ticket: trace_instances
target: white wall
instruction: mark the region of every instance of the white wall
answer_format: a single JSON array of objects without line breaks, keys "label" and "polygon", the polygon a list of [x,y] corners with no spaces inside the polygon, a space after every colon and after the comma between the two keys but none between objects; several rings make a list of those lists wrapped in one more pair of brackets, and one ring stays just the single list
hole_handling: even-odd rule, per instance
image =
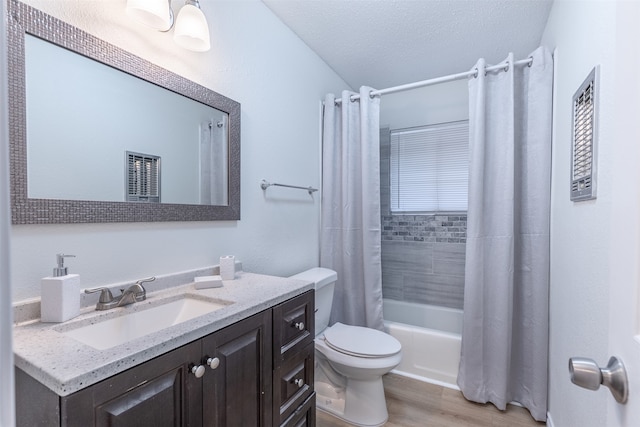
[{"label": "white wall", "polygon": [[[244,262],[245,270],[285,276],[318,264],[319,195],[310,198],[307,192],[272,188],[265,193],[258,187],[261,179],[307,186],[320,185],[319,158],[319,102],[327,92],[339,92],[348,86],[258,0],[232,0],[202,1],[201,5],[210,25],[212,50],[204,54],[182,50],[172,41],[172,33],[160,33],[136,24],[125,14],[125,0],[102,0],[71,2],[63,0],[28,0],[27,3],[163,67],[238,101],[242,106],[242,216],[240,221],[165,223],[43,225],[13,226],[11,246],[14,301],[39,296],[39,279],[52,273],[56,253],[63,252],[78,255],[68,263],[70,271],[81,275],[83,286],[87,287],[179,271],[216,264],[219,255],[232,254]],[[183,2],[175,0],[172,3],[176,12]]]},{"label": "white wall", "polygon": [[390,129],[399,129],[468,119],[468,84],[467,79],[391,94],[384,95],[381,100],[380,109],[380,121],[381,127],[390,127]]},{"label": "white wall", "polygon": [[[610,331],[619,328],[633,331],[626,337],[630,341],[637,322],[635,316],[638,256],[638,192],[635,187],[640,179],[637,166],[638,153],[637,126],[640,110],[635,99],[638,93],[636,52],[639,34],[635,20],[617,29],[626,12],[622,2],[555,0],[541,43],[557,48],[556,63],[552,181],[550,328],[549,410],[555,427],[572,426],[638,425],[615,419],[613,412],[621,410],[604,387],[595,392],[576,387],[569,380],[567,361],[572,356],[586,356],[605,366],[610,355]],[[593,201],[573,203],[569,199],[572,95],[596,63],[601,65],[598,148],[598,198]],[[640,405],[633,388],[629,407]]]}]

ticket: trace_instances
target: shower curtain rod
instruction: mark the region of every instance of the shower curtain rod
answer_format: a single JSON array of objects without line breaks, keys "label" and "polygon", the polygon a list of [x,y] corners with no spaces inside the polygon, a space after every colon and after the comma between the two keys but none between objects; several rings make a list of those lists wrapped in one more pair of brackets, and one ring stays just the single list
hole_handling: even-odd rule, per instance
[{"label": "shower curtain rod", "polygon": [[[466,78],[472,76],[477,77],[478,71],[477,67],[472,70],[465,72],[450,75],[432,79],[420,81],[384,89],[371,91],[369,95],[373,98],[374,96],[394,93],[437,84],[449,82]],[[502,69],[508,70],[509,62],[503,62],[496,65],[485,67],[485,73],[491,71]],[[533,57],[513,62],[517,66],[524,65],[531,66],[533,61]],[[350,97],[351,102],[360,99],[360,94],[355,94]],[[343,99],[336,99],[335,103],[341,103]]]}]

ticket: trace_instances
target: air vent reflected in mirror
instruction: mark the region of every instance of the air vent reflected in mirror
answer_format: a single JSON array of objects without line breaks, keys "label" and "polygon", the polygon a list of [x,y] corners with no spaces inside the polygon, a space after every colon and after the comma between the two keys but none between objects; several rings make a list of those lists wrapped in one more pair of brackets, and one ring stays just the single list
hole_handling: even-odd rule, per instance
[{"label": "air vent reflected in mirror", "polygon": [[126,201],[154,202],[159,204],[160,200],[160,156],[138,153],[127,151],[125,156],[126,166],[126,181],[125,183]]}]

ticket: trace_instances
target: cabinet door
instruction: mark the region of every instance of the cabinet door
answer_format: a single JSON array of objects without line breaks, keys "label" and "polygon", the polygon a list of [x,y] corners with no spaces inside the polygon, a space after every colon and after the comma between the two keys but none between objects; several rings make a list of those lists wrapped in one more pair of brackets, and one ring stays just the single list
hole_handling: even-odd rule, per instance
[{"label": "cabinet door", "polygon": [[16,427],[59,427],[60,421],[59,396],[25,372],[16,367],[15,372],[16,422]]},{"label": "cabinet door", "polygon": [[225,426],[242,427],[271,426],[272,408],[272,374],[271,337],[272,329],[271,310],[267,310],[223,329],[203,339],[204,364],[209,357],[214,360],[212,369],[208,367],[203,379],[203,414],[205,426]]},{"label": "cabinet door", "polygon": [[151,360],[67,397],[61,398],[61,418],[63,426],[132,427],[144,426],[165,427],[202,426],[202,414],[200,408],[202,396],[201,380],[189,372],[190,368],[201,360],[201,342],[197,341]]}]

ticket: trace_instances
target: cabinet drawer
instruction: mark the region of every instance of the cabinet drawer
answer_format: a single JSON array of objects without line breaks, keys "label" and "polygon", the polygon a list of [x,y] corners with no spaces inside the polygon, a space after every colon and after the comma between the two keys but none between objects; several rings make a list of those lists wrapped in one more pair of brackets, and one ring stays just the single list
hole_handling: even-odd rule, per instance
[{"label": "cabinet drawer", "polygon": [[316,395],[314,392],[301,407],[296,410],[294,414],[289,417],[281,426],[284,427],[315,427],[316,423],[316,408],[315,401]]},{"label": "cabinet drawer", "polygon": [[300,350],[314,340],[314,321],[315,317],[314,310],[314,291],[312,290],[283,303],[274,308],[274,362],[277,367],[286,358],[288,354],[292,354]]},{"label": "cabinet drawer", "polygon": [[275,420],[274,425],[278,425],[296,412],[298,407],[304,403],[313,392],[314,378],[314,343],[312,342],[300,352],[283,362],[274,372],[274,414]]}]

